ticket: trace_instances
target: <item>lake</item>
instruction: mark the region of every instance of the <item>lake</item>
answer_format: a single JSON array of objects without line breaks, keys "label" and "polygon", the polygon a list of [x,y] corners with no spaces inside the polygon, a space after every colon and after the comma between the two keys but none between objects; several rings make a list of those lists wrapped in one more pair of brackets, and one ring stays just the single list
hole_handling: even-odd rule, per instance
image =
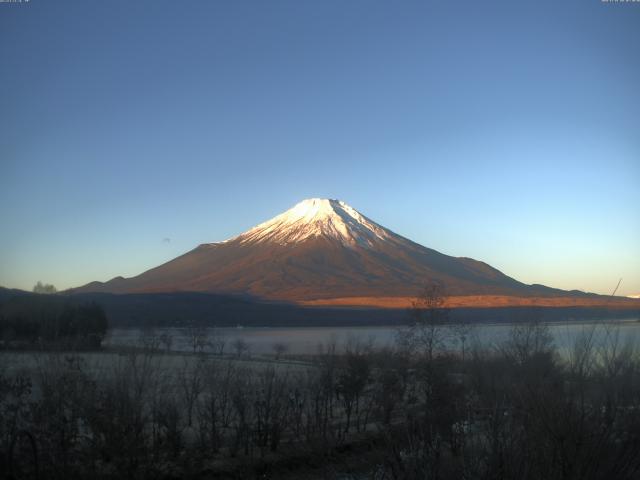
[{"label": "lake", "polygon": [[[339,350],[343,350],[347,342],[356,339],[362,342],[371,342],[378,348],[393,345],[399,328],[395,326],[364,326],[360,327],[253,327],[237,328],[223,327],[206,329],[210,338],[220,336],[226,340],[225,352],[231,353],[232,349],[231,344],[237,339],[242,339],[249,345],[251,355],[274,354],[273,346],[278,343],[286,345],[288,354],[316,354],[320,344],[336,343]],[[593,332],[598,341],[617,339],[621,344],[632,343],[636,344],[640,339],[640,323],[634,318],[625,320],[620,319],[598,322],[586,322],[554,323],[548,324],[556,346],[561,351],[565,351],[571,347],[579,337]],[[512,324],[477,324],[468,336],[467,345],[478,344],[488,348],[507,339],[512,328]],[[133,328],[118,328],[110,331],[103,345],[108,346],[132,346],[140,343],[141,330]],[[166,333],[172,336],[172,351],[191,351],[187,330],[179,328],[160,328],[153,331],[157,334]],[[449,338],[448,343],[454,349],[454,340]]]}]

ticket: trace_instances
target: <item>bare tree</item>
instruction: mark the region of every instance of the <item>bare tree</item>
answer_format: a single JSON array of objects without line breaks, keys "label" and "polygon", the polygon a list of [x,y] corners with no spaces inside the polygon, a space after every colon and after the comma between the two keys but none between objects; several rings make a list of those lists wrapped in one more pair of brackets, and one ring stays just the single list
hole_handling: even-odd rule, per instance
[{"label": "bare tree", "polygon": [[207,346],[210,345],[208,337],[208,333],[207,329],[203,326],[193,324],[185,328],[184,332],[186,340],[193,351],[193,353],[199,352],[202,353]]},{"label": "bare tree", "polygon": [[203,377],[204,365],[202,358],[191,362],[190,359],[185,357],[179,377],[180,385],[187,412],[187,423],[190,428],[192,424],[194,407],[204,387]]},{"label": "bare tree", "polygon": [[620,374],[633,358],[635,351],[634,339],[630,337],[625,338],[621,335],[620,326],[614,323],[603,323],[601,326],[601,333],[597,347],[599,364],[609,378],[614,378],[619,376]]},{"label": "bare tree", "polygon": [[468,341],[472,335],[475,327],[475,325],[461,318],[455,321],[452,321],[449,325],[449,329],[452,337],[460,346],[461,358],[463,362],[465,361],[466,347]]},{"label": "bare tree", "polygon": [[232,396],[232,388],[236,381],[237,371],[234,362],[227,362],[225,368],[218,368],[219,362],[210,362],[203,373],[204,381],[204,387],[198,407],[198,424],[200,431],[200,440],[205,449],[210,448],[215,454],[219,451],[224,439],[223,434],[224,430],[229,428],[233,411]]},{"label": "bare tree", "polygon": [[160,342],[164,347],[166,352],[170,352],[173,342],[173,337],[168,331],[164,331],[159,337]]},{"label": "bare tree", "polygon": [[422,353],[428,360],[432,360],[437,351],[443,348],[446,335],[446,326],[449,316],[449,311],[445,308],[446,294],[443,284],[436,281],[429,281],[424,287],[420,295],[413,301],[410,309],[411,323],[408,328],[399,332],[398,339],[401,346],[410,353]]},{"label": "bare tree", "polygon": [[370,379],[371,371],[371,366],[367,350],[362,350],[355,349],[351,350],[347,350],[345,357],[345,364],[342,368],[338,376],[337,389],[341,397],[346,416],[345,434],[348,432],[351,424],[352,413],[355,413],[356,421],[356,429],[359,430],[360,410],[361,398]]},{"label": "bare tree", "polygon": [[574,339],[567,353],[567,363],[569,373],[575,378],[584,379],[592,372],[597,360],[595,357],[596,337],[598,330],[598,324],[590,324],[592,325],[583,326],[582,329]]},{"label": "bare tree", "polygon": [[272,451],[276,451],[278,447],[287,424],[286,420],[292,406],[285,393],[287,385],[287,376],[278,374],[278,370],[270,366],[260,373],[257,380],[259,388],[253,405],[254,423],[254,433],[256,442],[260,448],[260,453],[262,457],[267,447]]},{"label": "bare tree", "polygon": [[376,403],[382,417],[382,421],[384,425],[390,424],[394,410],[400,408],[407,389],[407,384],[409,365],[409,360],[406,356],[398,355],[388,350],[380,352],[377,369],[377,373],[374,392]]},{"label": "bare tree", "polygon": [[243,338],[238,337],[233,341],[232,346],[238,358],[241,358],[243,355],[248,354],[250,346],[249,345]]},{"label": "bare tree", "polygon": [[542,322],[534,312],[532,317],[528,321],[516,323],[511,327],[508,338],[502,346],[503,353],[517,363],[522,364],[533,357],[544,354],[550,354],[553,350],[553,338],[548,325]]},{"label": "bare tree", "polygon": [[138,338],[138,342],[141,348],[147,351],[152,352],[156,351],[160,348],[161,341],[160,337],[152,327],[147,326],[142,329],[139,334]]},{"label": "bare tree", "polygon": [[214,327],[211,333],[211,338],[210,343],[214,353],[221,356],[224,354],[224,350],[227,343],[227,340],[223,333],[217,328]]},{"label": "bare tree", "polygon": [[278,342],[272,345],[272,347],[275,354],[275,359],[277,360],[288,351],[289,347],[286,343]]}]

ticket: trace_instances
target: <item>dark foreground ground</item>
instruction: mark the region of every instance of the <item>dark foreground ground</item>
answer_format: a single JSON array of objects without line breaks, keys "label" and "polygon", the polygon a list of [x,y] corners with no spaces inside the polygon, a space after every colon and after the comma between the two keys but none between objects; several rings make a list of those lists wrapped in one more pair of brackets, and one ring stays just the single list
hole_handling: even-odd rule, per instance
[{"label": "dark foreground ground", "polygon": [[[240,349],[232,354],[179,354],[163,351],[162,342],[147,331],[136,349],[97,352],[57,351],[2,352],[0,359],[0,478],[93,479],[376,479],[640,479],[640,358],[635,344],[623,341],[614,326],[596,324],[576,340],[569,353],[560,358],[546,326],[537,322],[514,325],[504,344],[485,350],[465,343],[464,325],[440,325],[422,322],[407,330],[394,347],[378,351],[354,338],[339,355],[336,345],[327,344],[316,355],[256,359]],[[444,335],[457,335],[456,349],[447,352],[439,349]]]}]

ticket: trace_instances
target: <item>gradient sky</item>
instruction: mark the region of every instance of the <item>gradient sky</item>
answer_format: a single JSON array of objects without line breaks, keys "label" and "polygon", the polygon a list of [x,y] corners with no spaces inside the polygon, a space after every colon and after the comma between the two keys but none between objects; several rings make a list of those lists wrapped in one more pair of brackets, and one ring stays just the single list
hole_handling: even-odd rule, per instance
[{"label": "gradient sky", "polygon": [[444,253],[480,259],[524,282],[609,294],[622,277],[621,294],[640,294],[640,3],[603,3],[599,0],[514,2],[442,1],[395,2],[357,1],[67,1],[35,0],[21,3],[0,3],[0,285],[30,289],[38,279],[65,288],[120,275],[132,276],[203,243],[230,238],[310,197],[339,198],[391,230]]}]

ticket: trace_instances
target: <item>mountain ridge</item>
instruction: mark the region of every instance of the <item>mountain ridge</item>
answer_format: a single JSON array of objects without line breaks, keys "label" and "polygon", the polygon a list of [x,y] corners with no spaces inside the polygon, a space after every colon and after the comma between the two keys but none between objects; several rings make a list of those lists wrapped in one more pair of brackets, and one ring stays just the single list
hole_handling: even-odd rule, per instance
[{"label": "mountain ridge", "polygon": [[386,228],[339,200],[314,198],[300,202],[290,209],[224,242],[204,243],[184,254],[131,278],[116,277],[108,282],[92,282],[71,291],[78,292],[134,293],[200,292],[248,295],[267,300],[305,302],[344,298],[408,297],[417,295],[426,281],[437,281],[444,285],[448,296],[559,297],[564,296],[581,297],[588,294],[570,292],[541,285],[526,285],[484,262],[467,257],[453,257],[421,245]]}]

